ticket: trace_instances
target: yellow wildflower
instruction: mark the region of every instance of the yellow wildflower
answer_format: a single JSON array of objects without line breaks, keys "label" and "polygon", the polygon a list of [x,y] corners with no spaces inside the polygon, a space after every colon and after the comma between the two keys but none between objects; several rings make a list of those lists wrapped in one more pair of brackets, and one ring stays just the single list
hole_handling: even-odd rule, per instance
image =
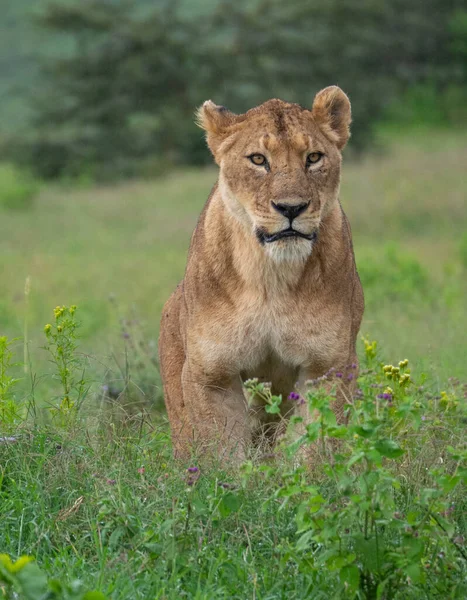
[{"label": "yellow wildflower", "polygon": [[410,383],[411,379],[410,378],[410,374],[408,373],[401,375],[399,379],[399,383],[402,385],[406,385],[406,384]]}]

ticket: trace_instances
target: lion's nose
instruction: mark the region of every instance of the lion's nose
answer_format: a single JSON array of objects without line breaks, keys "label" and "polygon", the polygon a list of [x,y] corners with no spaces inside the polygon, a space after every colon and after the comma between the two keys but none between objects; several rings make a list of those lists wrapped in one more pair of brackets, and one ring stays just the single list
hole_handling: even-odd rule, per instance
[{"label": "lion's nose", "polygon": [[303,212],[304,212],[309,205],[309,203],[291,204],[281,203],[277,203],[277,204],[273,202],[272,204],[275,209],[282,214],[291,221]]}]

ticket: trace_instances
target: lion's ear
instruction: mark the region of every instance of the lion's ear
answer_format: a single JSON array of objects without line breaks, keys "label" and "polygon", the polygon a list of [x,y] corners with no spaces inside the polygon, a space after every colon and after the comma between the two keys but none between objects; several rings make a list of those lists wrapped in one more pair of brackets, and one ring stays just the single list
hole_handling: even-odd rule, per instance
[{"label": "lion's ear", "polygon": [[196,121],[197,125],[206,131],[207,144],[215,158],[220,146],[230,134],[232,132],[231,127],[238,121],[239,117],[224,107],[215,104],[209,99],[199,108],[196,114]]},{"label": "lion's ear", "polygon": [[344,148],[350,136],[349,128],[351,121],[351,107],[349,99],[345,93],[337,86],[330,86],[317,93],[315,97],[312,109],[312,113],[315,121],[326,136],[337,145],[340,150]]}]

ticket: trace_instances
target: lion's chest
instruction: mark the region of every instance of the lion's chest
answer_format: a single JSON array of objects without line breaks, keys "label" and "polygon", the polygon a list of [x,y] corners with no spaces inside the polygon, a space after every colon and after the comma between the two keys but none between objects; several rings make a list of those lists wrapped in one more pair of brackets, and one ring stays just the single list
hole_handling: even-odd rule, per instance
[{"label": "lion's chest", "polygon": [[254,374],[255,370],[272,356],[282,364],[293,368],[310,366],[315,362],[332,365],[334,358],[342,344],[342,330],[345,317],[338,306],[326,306],[318,300],[288,299],[266,301],[258,298],[245,296],[239,299],[235,310],[226,317],[217,316],[214,311],[211,316],[207,315],[202,328],[198,333],[196,341],[197,351],[201,354],[199,358],[210,371],[217,372],[227,368],[229,372],[246,372]]}]

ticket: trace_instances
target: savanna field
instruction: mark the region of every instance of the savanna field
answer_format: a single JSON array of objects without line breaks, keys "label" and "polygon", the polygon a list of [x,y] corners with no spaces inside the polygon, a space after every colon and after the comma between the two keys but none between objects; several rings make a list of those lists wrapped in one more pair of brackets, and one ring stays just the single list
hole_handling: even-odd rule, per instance
[{"label": "savanna field", "polygon": [[[0,200],[0,442],[0,553],[0,595],[9,598],[130,599],[221,598],[254,599],[311,598],[406,599],[467,597],[467,571],[465,483],[467,479],[466,451],[467,267],[466,200],[467,135],[462,132],[425,130],[409,132],[380,132],[380,148],[357,161],[344,160],[341,201],[351,223],[358,268],[367,300],[359,352],[361,363],[358,391],[346,426],[338,426],[328,406],[332,400],[316,384],[306,398],[319,416],[303,438],[234,469],[224,464],[202,466],[195,455],[189,465],[173,462],[157,366],[158,321],[164,302],[183,275],[191,233],[216,177],[215,169],[177,169],[157,178],[97,187],[88,181],[42,186],[34,202],[15,209]],[[301,465],[295,457],[300,445],[313,447],[313,467]],[[252,391],[262,396],[271,413],[281,401],[252,382]],[[0,166],[0,190],[13,186],[8,166]],[[24,554],[35,558],[35,563],[13,563]]]}]

